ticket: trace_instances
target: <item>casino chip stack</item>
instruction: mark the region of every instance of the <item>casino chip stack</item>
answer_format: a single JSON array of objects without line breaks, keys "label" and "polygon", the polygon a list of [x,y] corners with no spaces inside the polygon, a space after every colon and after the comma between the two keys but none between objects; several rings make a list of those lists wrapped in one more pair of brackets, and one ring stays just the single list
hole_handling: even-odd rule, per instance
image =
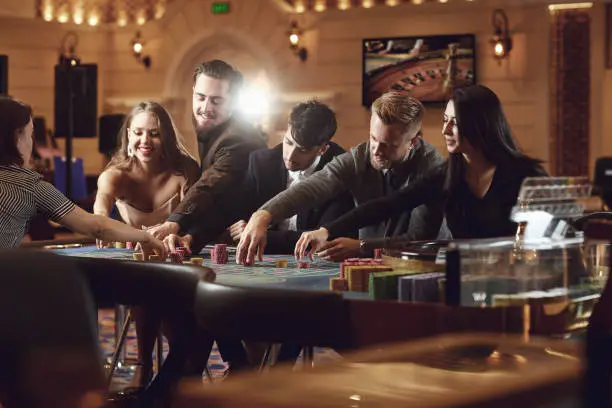
[{"label": "casino chip stack", "polygon": [[192,257],[189,262],[194,265],[202,266],[204,261],[203,258],[197,257]]},{"label": "casino chip stack", "polygon": [[341,267],[339,279],[330,281],[330,290],[340,290],[340,287],[347,287],[349,291],[362,292],[369,292],[369,287],[370,275],[377,272],[391,272],[393,269],[389,266],[384,264],[383,259],[361,258],[350,258],[341,263]]},{"label": "casino chip stack", "polygon": [[178,246],[180,247],[176,247],[176,251],[181,252],[183,255],[183,257],[189,257],[191,254],[191,252],[189,248],[182,246]]},{"label": "casino chip stack", "polygon": [[350,258],[342,262],[340,268],[340,277],[346,279],[348,274],[345,274],[345,267],[354,266],[366,266],[383,265],[383,259],[363,258]]},{"label": "casino chip stack", "polygon": [[381,248],[376,248],[378,249],[374,249],[374,258],[377,259],[382,259],[383,251],[383,249]]},{"label": "casino chip stack", "polygon": [[227,264],[228,260],[228,254],[227,245],[225,244],[216,244],[214,248],[211,251],[211,259],[213,263],[218,264]]},{"label": "casino chip stack", "polygon": [[182,264],[184,260],[185,256],[185,248],[183,248],[179,247],[170,253],[170,258],[172,263]]}]

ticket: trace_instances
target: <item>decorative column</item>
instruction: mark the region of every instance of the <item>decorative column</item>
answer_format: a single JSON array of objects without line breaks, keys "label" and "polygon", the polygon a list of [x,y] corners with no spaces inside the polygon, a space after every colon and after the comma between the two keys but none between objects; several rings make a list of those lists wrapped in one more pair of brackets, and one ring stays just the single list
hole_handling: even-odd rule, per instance
[{"label": "decorative column", "polygon": [[551,74],[551,132],[550,136],[551,158],[551,174],[559,176],[580,176],[589,174],[589,137],[590,115],[590,20],[589,9],[564,9],[551,11]]}]

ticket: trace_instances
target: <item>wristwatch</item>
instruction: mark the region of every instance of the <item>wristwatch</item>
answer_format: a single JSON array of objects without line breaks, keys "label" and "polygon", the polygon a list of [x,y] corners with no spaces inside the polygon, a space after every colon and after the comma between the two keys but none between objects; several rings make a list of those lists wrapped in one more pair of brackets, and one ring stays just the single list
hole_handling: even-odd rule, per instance
[{"label": "wristwatch", "polygon": [[367,255],[372,250],[368,244],[367,240],[360,240],[360,253],[363,255]]}]

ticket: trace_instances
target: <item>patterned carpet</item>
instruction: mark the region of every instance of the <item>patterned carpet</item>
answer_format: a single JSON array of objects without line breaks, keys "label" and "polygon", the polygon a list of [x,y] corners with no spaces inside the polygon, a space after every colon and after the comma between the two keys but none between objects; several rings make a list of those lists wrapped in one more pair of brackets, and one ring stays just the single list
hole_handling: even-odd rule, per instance
[{"label": "patterned carpet", "polygon": [[[99,337],[101,351],[105,360],[110,362],[115,348],[115,331],[114,310],[99,310],[98,315]],[[113,383],[110,389],[117,390],[123,388],[128,384],[133,374],[133,366],[127,366],[123,365],[117,369],[113,379]],[[227,366],[221,358],[215,345],[213,348],[209,361],[209,369],[216,380],[223,378]],[[135,330],[133,324],[128,333],[125,350],[125,356],[128,360],[136,360],[137,356],[137,350]],[[324,362],[341,358],[339,354],[330,349],[316,348],[314,359],[315,364]],[[168,350],[167,344],[164,340],[163,350],[165,356]]]}]

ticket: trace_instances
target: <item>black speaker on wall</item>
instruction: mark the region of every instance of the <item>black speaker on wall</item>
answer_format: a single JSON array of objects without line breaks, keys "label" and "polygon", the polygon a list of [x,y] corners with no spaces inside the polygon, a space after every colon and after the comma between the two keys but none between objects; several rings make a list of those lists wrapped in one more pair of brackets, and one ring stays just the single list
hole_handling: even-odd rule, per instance
[{"label": "black speaker on wall", "polygon": [[[55,98],[54,113],[55,137],[66,137],[70,131],[70,124],[72,121],[73,131],[72,136],[78,138],[97,137],[97,64],[84,64],[74,66],[60,65],[55,65]],[[70,100],[72,96],[72,115],[70,111]]]},{"label": "black speaker on wall", "polygon": [[99,119],[99,152],[106,155],[112,155],[119,145],[118,135],[126,115],[122,114],[110,114],[106,115],[102,115]]},{"label": "black speaker on wall", "polygon": [[0,95],[8,95],[8,55],[0,55]]}]

